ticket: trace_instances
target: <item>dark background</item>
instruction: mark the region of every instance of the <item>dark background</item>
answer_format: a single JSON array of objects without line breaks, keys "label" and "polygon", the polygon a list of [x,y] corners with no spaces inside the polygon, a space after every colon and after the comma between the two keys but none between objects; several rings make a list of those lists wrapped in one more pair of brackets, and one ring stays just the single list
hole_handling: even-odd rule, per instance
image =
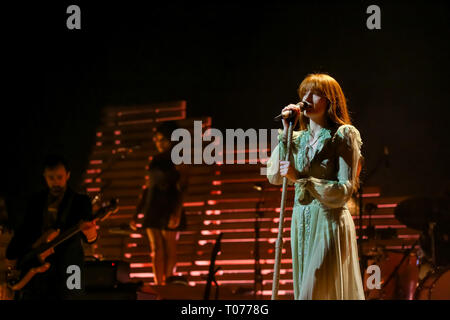
[{"label": "dark background", "polygon": [[[13,100],[2,107],[0,130],[2,152],[0,174],[0,193],[6,195],[12,217],[23,208],[23,199],[31,192],[43,186],[42,161],[48,152],[60,152],[70,159],[72,167],[72,185],[78,187],[93,144],[101,108],[105,106],[143,104],[182,99],[187,101],[187,116],[211,116],[214,128],[275,128],[279,126],[271,120],[286,104],[298,102],[297,89],[303,78],[310,72],[327,72],[340,83],[347,98],[354,125],[360,130],[363,141],[363,153],[366,159],[365,173],[372,171],[381,159],[382,166],[366,183],[381,186],[383,195],[416,195],[441,193],[449,184],[449,145],[448,141],[449,115],[449,3],[444,1],[398,2],[336,2],[314,1],[310,3],[268,2],[219,2],[215,3],[161,2],[145,5],[137,1],[115,2],[57,1],[53,3],[40,3],[31,8],[24,4],[3,14],[14,16],[8,26],[6,51],[12,57],[4,62],[14,70],[8,82],[14,86]],[[66,25],[66,7],[77,3],[81,9],[82,30],[67,30]],[[366,26],[366,9],[372,3],[381,7],[381,30],[368,30]],[[383,146],[389,147],[389,159],[383,157]]]}]

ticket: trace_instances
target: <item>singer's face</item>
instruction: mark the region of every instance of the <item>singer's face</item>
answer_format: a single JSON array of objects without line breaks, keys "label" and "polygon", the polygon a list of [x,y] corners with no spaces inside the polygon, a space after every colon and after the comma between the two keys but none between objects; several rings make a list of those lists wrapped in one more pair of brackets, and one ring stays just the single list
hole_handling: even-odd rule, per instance
[{"label": "singer's face", "polygon": [[303,115],[313,120],[316,120],[321,118],[325,116],[326,109],[327,105],[327,99],[310,90],[308,91],[307,91],[302,100],[307,102],[313,107],[306,109],[303,113]]}]

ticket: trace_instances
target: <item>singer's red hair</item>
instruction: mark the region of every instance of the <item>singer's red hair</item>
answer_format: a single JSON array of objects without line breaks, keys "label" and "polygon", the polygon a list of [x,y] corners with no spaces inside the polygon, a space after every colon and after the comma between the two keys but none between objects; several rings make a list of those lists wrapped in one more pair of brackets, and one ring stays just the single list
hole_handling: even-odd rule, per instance
[{"label": "singer's red hair", "polygon": [[[317,73],[313,74],[309,74],[302,82],[299,87],[298,92],[301,102],[305,94],[311,89],[311,92],[326,98],[328,103],[327,109],[327,118],[330,125],[337,126],[345,124],[351,124],[351,120],[348,111],[345,96],[338,82],[328,74]],[[299,121],[300,125],[300,130],[306,130],[309,122],[309,118],[305,117],[301,112]]]}]

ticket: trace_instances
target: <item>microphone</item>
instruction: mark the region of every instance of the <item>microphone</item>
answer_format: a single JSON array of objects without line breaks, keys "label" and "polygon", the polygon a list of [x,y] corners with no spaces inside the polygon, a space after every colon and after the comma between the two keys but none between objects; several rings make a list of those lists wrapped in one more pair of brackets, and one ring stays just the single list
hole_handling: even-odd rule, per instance
[{"label": "microphone", "polygon": [[[281,118],[286,119],[290,118],[296,114],[291,110],[281,112],[278,116],[274,117],[274,121],[277,121],[283,119]],[[305,102],[300,102],[297,104],[295,105],[299,107],[300,112],[302,112],[307,109],[312,108],[312,107],[309,103],[304,101]]]}]

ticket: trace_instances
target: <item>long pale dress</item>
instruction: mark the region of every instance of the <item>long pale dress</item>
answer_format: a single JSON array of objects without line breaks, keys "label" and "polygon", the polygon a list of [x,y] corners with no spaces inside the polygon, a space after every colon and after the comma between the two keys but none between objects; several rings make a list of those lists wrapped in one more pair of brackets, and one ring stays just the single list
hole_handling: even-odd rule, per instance
[{"label": "long pale dress", "polygon": [[[294,163],[297,170],[309,177],[300,179],[295,182],[295,196],[291,224],[291,239],[294,297],[300,300],[319,299],[334,300],[349,299],[353,300],[364,299],[364,294],[358,258],[355,225],[346,204],[350,198],[354,187],[362,142],[359,132],[353,125],[342,125],[336,129],[321,128],[315,150],[307,147],[310,140],[310,129],[293,132],[291,155],[290,161]],[[267,165],[267,176],[270,183],[279,185],[283,182],[279,172],[279,160],[285,160],[286,145],[280,130],[279,143],[272,153]]]}]

